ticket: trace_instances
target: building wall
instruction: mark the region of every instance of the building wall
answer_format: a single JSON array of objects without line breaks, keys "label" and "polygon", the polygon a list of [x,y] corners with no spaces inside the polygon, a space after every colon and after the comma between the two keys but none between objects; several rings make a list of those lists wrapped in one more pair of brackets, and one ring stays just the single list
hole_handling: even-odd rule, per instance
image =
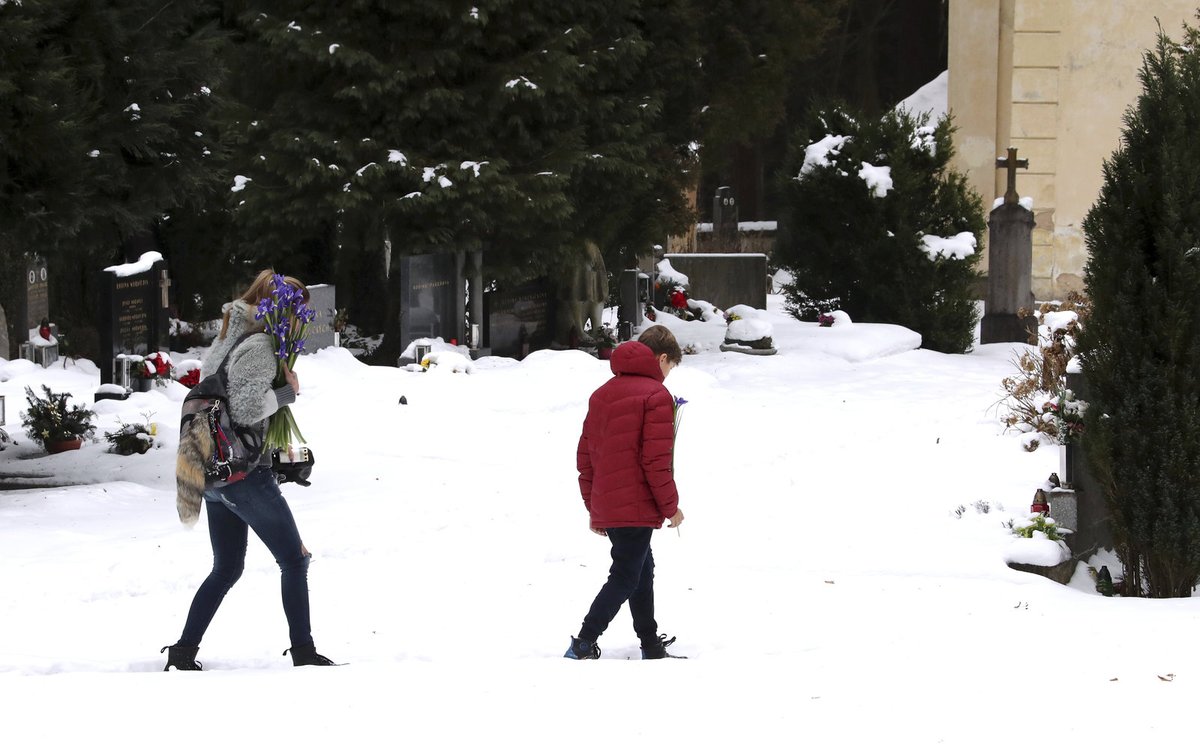
[{"label": "building wall", "polygon": [[1123,114],[1142,90],[1138,77],[1143,53],[1155,44],[1159,21],[1167,35],[1178,39],[1184,22],[1195,23],[1197,0],[949,0],[949,107],[955,121],[956,164],[983,198],[986,208],[1005,191],[1006,173],[993,166],[1009,145],[1018,149],[1018,158],[1029,158],[1029,169],[1017,171],[1017,191],[1033,200],[1036,223],[1034,232],[1033,289],[1037,299],[1057,298],[1082,287],[1086,255],[1081,224],[1102,186],[1102,163],[1119,145]]}]

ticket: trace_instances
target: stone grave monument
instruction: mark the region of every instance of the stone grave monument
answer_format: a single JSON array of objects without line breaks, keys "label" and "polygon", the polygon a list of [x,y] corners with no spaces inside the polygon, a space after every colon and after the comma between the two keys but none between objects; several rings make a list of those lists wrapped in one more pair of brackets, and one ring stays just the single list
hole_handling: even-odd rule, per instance
[{"label": "stone grave monument", "polygon": [[144,356],[167,348],[169,331],[169,296],[170,282],[165,261],[159,252],[144,252],[136,262],[107,267],[101,272],[99,322],[100,343],[99,370],[102,384],[128,385],[127,361],[122,355]]},{"label": "stone grave monument", "polygon": [[981,322],[981,343],[1010,342],[1028,342],[1032,325],[1036,324],[1034,317],[1020,318],[1018,314],[1021,308],[1032,310],[1034,301],[1031,286],[1032,264],[1032,232],[1035,222],[1033,212],[1020,204],[1016,188],[1016,169],[1028,167],[1028,159],[1017,159],[1017,149],[1009,147],[1007,157],[996,159],[997,168],[1006,168],[1008,174],[1007,189],[1001,204],[992,210],[989,220],[988,263],[988,287],[984,315]]},{"label": "stone grave monument", "polygon": [[18,310],[15,327],[18,338],[18,355],[22,358],[36,362],[46,368],[58,358],[57,327],[51,319],[49,309],[49,276],[48,265],[44,259],[35,255],[27,263],[23,287],[18,293]]},{"label": "stone grave monument", "polygon": [[311,352],[336,345],[333,324],[336,313],[336,286],[328,284],[316,284],[307,287],[309,292],[308,308],[316,314],[313,321],[307,326],[304,352]]},{"label": "stone grave monument", "polygon": [[713,200],[713,234],[715,245],[713,249],[718,252],[737,252],[739,248],[739,235],[738,231],[739,215],[737,201],[732,187],[720,186]]},{"label": "stone grave monument", "polygon": [[501,287],[487,292],[484,296],[484,304],[487,323],[484,342],[493,355],[522,359],[531,352],[549,347],[553,341],[559,301],[552,285],[548,279],[540,278],[513,286]]},{"label": "stone grave monument", "polygon": [[720,253],[668,253],[665,257],[676,271],[689,277],[689,298],[706,301],[723,310],[738,304],[744,304],[757,309],[765,309],[768,287],[767,260],[766,255],[755,253],[727,254]]},{"label": "stone grave monument", "polygon": [[448,343],[463,336],[461,313],[463,302],[463,287],[457,265],[457,259],[453,253],[429,254],[404,256],[399,259],[398,268],[402,281],[400,322],[401,348],[405,350],[413,340],[421,338],[441,338]]}]

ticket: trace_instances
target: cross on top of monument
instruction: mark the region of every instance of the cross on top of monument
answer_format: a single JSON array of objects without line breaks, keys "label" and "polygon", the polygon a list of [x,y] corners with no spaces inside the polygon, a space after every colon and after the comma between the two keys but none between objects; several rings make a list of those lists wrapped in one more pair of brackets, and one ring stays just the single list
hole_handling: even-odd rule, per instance
[{"label": "cross on top of monument", "polygon": [[1004,196],[1004,205],[1018,205],[1019,197],[1016,188],[1016,169],[1029,167],[1028,159],[1017,159],[1017,148],[1009,147],[1005,158],[996,158],[996,168],[1007,168],[1007,187]]}]

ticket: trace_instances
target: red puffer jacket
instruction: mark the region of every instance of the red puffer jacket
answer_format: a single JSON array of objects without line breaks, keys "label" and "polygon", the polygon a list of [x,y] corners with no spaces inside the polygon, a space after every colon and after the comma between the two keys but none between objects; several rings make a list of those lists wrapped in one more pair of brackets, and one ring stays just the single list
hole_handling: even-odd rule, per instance
[{"label": "red puffer jacket", "polygon": [[591,397],[577,452],[580,489],[594,528],[629,527],[661,527],[664,520],[674,516],[678,508],[678,494],[673,477],[672,458],[674,443],[674,400],[662,382],[664,377],[656,356],[642,343],[631,341],[617,346],[611,358],[611,368],[615,376],[597,390]]}]

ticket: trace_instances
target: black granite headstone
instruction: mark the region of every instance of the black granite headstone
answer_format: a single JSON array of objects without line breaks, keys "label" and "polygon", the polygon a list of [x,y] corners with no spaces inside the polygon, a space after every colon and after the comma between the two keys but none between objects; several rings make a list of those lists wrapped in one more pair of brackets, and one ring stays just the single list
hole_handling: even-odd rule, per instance
[{"label": "black granite headstone", "polygon": [[402,279],[400,330],[402,348],[406,348],[414,339],[439,337],[446,341],[457,340],[462,343],[464,321],[460,317],[461,300],[465,292],[457,268],[456,257],[452,254],[428,254],[401,257],[397,267]]},{"label": "black granite headstone", "polygon": [[99,366],[102,384],[114,383],[114,360],[119,353],[145,355],[167,349],[169,327],[168,310],[169,281],[165,262],[158,253],[147,253],[136,263],[110,267],[101,272],[99,323],[101,350]]},{"label": "black granite headstone", "polygon": [[736,197],[732,188],[727,186],[721,186],[714,197],[713,202],[713,234],[716,244],[715,251],[732,252],[737,251],[739,238],[738,233],[739,214]]},{"label": "black granite headstone", "polygon": [[484,341],[492,355],[522,359],[530,352],[548,347],[553,339],[557,300],[555,290],[548,280],[543,278],[508,288],[500,288],[487,292],[484,297],[485,317],[488,321]]}]

